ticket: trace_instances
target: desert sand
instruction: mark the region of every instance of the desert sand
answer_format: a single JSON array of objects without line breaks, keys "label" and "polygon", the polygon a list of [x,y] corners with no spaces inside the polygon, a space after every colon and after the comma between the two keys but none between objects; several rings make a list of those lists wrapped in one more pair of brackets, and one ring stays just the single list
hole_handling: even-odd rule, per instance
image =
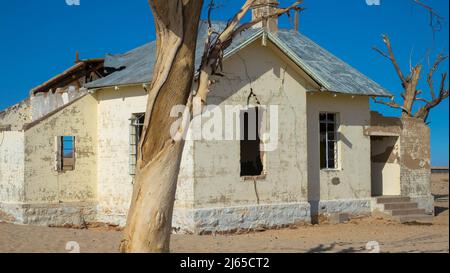
[{"label": "desert sand", "polygon": [[[448,174],[434,174],[432,181],[432,190],[436,200],[435,204],[436,216],[431,223],[400,224],[382,215],[374,215],[370,217],[355,219],[343,224],[303,225],[284,229],[272,230],[231,235],[172,235],[171,252],[199,252],[203,253],[226,252],[259,252],[263,253],[274,252],[369,252],[378,250],[377,243],[381,252],[449,252],[449,201]],[[0,222],[0,252],[44,252],[59,253],[70,252],[68,242],[76,242],[79,246],[80,253],[95,253],[100,252],[113,253],[118,251],[122,233],[111,228],[99,227],[93,227],[81,230],[77,229],[56,228],[14,225]]]}]

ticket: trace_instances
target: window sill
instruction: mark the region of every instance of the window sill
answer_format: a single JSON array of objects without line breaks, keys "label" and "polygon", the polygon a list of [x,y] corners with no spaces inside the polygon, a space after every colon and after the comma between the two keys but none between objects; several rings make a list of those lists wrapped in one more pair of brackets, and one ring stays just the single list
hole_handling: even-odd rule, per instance
[{"label": "window sill", "polygon": [[343,170],[344,169],[339,168],[337,169],[322,169],[319,171],[328,172],[339,172]]},{"label": "window sill", "polygon": [[252,176],[242,176],[241,178],[245,181],[263,180],[265,180],[267,178],[267,174],[260,174],[262,175]]}]

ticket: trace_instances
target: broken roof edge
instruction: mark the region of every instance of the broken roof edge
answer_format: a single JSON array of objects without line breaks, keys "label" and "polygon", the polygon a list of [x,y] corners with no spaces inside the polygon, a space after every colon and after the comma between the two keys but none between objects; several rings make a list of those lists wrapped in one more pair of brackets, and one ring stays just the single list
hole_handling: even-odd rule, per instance
[{"label": "broken roof edge", "polygon": [[144,85],[150,85],[151,81],[147,81],[149,82],[143,82],[129,83],[119,84],[109,85],[94,87],[85,87],[88,91],[88,93],[92,94],[97,92],[97,91],[105,89],[118,87],[120,88],[133,87],[140,86],[144,88]]},{"label": "broken roof edge", "polygon": [[7,107],[1,110],[0,111],[0,118],[2,117],[1,115],[5,113],[6,113],[14,108],[20,107],[21,106],[25,104],[29,104],[31,100],[30,101],[30,97],[28,97],[24,99],[13,105]]},{"label": "broken roof edge", "polygon": [[46,119],[47,119],[58,113],[63,110],[77,102],[88,95],[90,95],[90,93],[86,93],[68,103],[57,108],[43,116],[31,122],[23,124],[22,129],[24,131],[26,131],[32,128]]},{"label": "broken roof edge", "polygon": [[96,63],[100,64],[100,63],[104,62],[104,58],[94,58],[92,59],[80,60],[73,65],[57,75],[52,77],[48,80],[41,84],[35,87],[30,90],[30,96],[37,94],[35,93],[45,92],[44,90],[48,87],[74,72],[83,67],[87,64],[92,63]]}]

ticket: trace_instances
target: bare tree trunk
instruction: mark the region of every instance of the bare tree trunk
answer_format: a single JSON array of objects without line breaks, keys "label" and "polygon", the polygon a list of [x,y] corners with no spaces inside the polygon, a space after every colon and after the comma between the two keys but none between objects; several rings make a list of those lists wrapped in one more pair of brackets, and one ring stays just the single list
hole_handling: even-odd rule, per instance
[{"label": "bare tree trunk", "polygon": [[170,128],[176,118],[170,118],[170,112],[173,106],[181,104],[186,105],[191,90],[194,72],[194,60],[199,21],[203,0],[176,0],[164,1],[148,0],[153,13],[157,36],[157,57],[150,89],[143,133],[140,148],[132,200],[123,239],[120,248],[122,252],[169,252],[172,215],[177,182],[184,141],[175,142],[170,136]]},{"label": "bare tree trunk", "polygon": [[[145,122],[140,148],[136,175],[136,179],[124,237],[121,244],[121,252],[168,252],[169,248],[172,217],[177,181],[184,144],[183,140],[177,142],[173,140],[169,130],[177,118],[171,118],[170,113],[173,106],[181,104],[190,107],[192,103],[189,99],[194,75],[194,62],[199,20],[203,0],[149,0],[155,20],[155,24],[157,32],[157,58],[150,90]],[[304,10],[298,7],[302,1],[297,1],[288,7],[277,9],[274,13],[239,26],[240,21],[256,0],[246,0],[242,7],[228,23],[226,27],[215,40],[210,38],[214,32],[209,19],[209,30],[201,65],[199,71],[198,88],[191,98],[205,105],[211,83],[210,76],[215,74],[220,70],[224,50],[229,46],[236,35],[262,20],[272,17],[278,17],[293,10],[297,11]],[[180,125],[179,133],[185,131],[191,119],[185,118]],[[200,113],[192,112],[194,116]]]}]

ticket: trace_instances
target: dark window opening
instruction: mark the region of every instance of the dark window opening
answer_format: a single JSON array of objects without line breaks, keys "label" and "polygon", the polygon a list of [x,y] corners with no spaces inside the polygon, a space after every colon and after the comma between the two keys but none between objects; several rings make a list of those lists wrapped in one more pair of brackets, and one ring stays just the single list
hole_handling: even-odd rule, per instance
[{"label": "dark window opening", "polygon": [[133,114],[132,118],[129,120],[131,121],[130,128],[130,157],[129,172],[131,175],[135,175],[135,171],[138,157],[138,148],[143,129],[145,118],[145,114],[143,113],[139,113],[137,114]]},{"label": "dark window opening", "polygon": [[320,169],[338,169],[337,162],[337,142],[338,138],[337,125],[337,115],[334,113],[320,113]]},{"label": "dark window opening", "polygon": [[240,116],[241,125],[240,156],[241,169],[240,176],[260,176],[263,172],[263,167],[261,155],[259,131],[260,117],[259,108],[251,108],[245,111],[241,111]]}]

